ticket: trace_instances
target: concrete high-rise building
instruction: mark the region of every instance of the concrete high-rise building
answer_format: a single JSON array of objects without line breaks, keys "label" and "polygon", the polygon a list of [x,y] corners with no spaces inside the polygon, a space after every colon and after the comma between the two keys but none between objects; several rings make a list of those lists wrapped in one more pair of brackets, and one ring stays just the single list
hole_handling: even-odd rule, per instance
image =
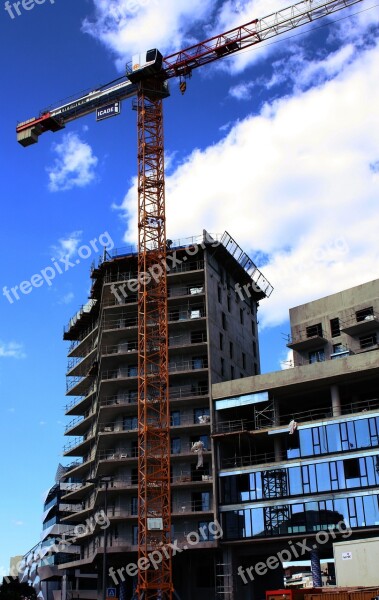
[{"label": "concrete high-rise building", "polygon": [[[291,340],[288,345],[294,352],[294,368],[213,385],[212,392],[214,410],[213,435],[217,465],[219,516],[224,534],[219,546],[224,556],[224,569],[221,576],[224,583],[224,600],[261,598],[266,590],[283,587],[283,561],[311,560],[313,585],[322,585],[320,559],[333,559],[333,543],[348,539],[366,539],[379,534],[379,357],[378,346],[379,320],[379,279],[290,310]],[[355,581],[364,586],[367,581],[379,583],[379,573],[362,574]],[[351,553],[346,552],[345,560],[351,559]]]},{"label": "concrete high-rise building", "polygon": [[[269,295],[273,289],[251,260],[226,232],[220,239],[203,231],[202,237],[176,242],[167,240],[168,260],[145,276],[158,277],[164,268],[168,277],[169,355],[171,431],[172,535],[181,548],[173,560],[174,585],[182,600],[209,598],[215,593],[217,565],[221,560],[219,549],[216,461],[211,435],[214,418],[210,392],[213,383],[260,374],[259,347],[257,332],[257,310],[259,301]],[[106,549],[107,568],[120,569],[137,561],[137,471],[137,336],[138,304],[137,256],[135,248],[106,255],[100,264],[93,267],[90,300],[70,322],[64,333],[64,339],[71,341],[67,378],[67,395],[72,397],[65,414],[73,417],[66,430],[66,435],[74,437],[64,450],[65,457],[81,457],[70,465],[67,474],[77,482],[63,494],[62,501],[74,509],[61,520],[80,525],[93,520],[95,512],[105,507],[111,525],[104,531],[97,523],[77,539],[81,555],[60,566],[67,571],[89,567],[100,574]],[[106,584],[117,587],[117,594],[124,598],[132,596],[135,578],[122,573],[108,579]]]}]

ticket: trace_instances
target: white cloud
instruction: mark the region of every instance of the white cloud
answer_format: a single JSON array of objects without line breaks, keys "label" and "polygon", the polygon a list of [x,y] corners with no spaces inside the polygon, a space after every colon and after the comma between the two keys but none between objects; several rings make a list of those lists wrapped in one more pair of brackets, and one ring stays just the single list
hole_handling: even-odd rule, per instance
[{"label": "white cloud", "polygon": [[0,341],[0,358],[9,358],[22,359],[26,358],[26,353],[25,355],[23,344],[15,342],[11,342],[5,343]]},{"label": "white cloud", "polygon": [[74,298],[74,294],[73,292],[69,292],[63,296],[62,297],[59,302],[59,304],[67,304],[71,303]]},{"label": "white cloud", "polygon": [[229,92],[232,97],[238,100],[247,100],[251,99],[252,95],[252,91],[256,85],[254,82],[242,82],[230,88]]},{"label": "white cloud", "polygon": [[[82,30],[97,39],[114,54],[120,71],[124,70],[126,63],[131,61],[133,54],[156,47],[165,55],[169,54],[201,41],[257,19],[265,19],[267,24],[275,22],[269,16],[288,7],[289,3],[283,4],[283,0],[226,0],[216,2],[209,0],[138,0],[93,0],[95,10],[93,18],[85,18]],[[342,11],[342,23],[338,22],[341,17],[340,13],[334,13],[330,17],[296,30],[295,35],[299,32],[303,35],[313,27],[324,26],[332,21],[337,21],[331,29],[331,36],[346,44],[350,40],[362,39],[363,30],[377,21],[379,11],[374,8],[363,13],[360,3]],[[218,67],[231,73],[240,73],[248,67],[276,52],[276,46],[269,40],[245,50],[217,63]],[[294,36],[294,31],[290,32],[273,39],[282,42],[288,46],[292,41],[285,38]],[[362,11],[352,20],[351,15]]]},{"label": "white cloud", "polygon": [[[263,272],[276,289],[270,299],[262,303],[260,316],[263,326],[277,325],[286,319],[290,307],[378,277],[379,248],[377,230],[379,179],[376,166],[379,160],[377,133],[379,129],[379,81],[377,75],[379,68],[379,48],[375,47],[354,56],[350,53],[332,58],[329,64],[343,65],[343,71],[321,85],[265,105],[259,115],[248,117],[237,123],[221,141],[202,150],[196,149],[166,179],[167,193],[168,235],[173,239],[199,233],[204,227],[213,232],[221,232],[226,228],[247,252],[261,251],[269,257]],[[134,240],[136,230],[136,186],[134,181],[121,206],[129,218],[126,240]],[[338,67],[330,66],[334,74]]]},{"label": "white cloud", "polygon": [[59,239],[57,244],[51,246],[51,250],[53,257],[57,260],[61,260],[64,258],[70,258],[76,254],[77,250],[82,238],[82,231],[74,231],[66,237]]},{"label": "white cloud", "polygon": [[62,143],[53,144],[53,150],[57,156],[52,167],[46,168],[49,175],[49,190],[53,192],[64,191],[69,190],[75,187],[83,187],[92,182],[95,178],[95,168],[98,162],[98,158],[94,156],[90,145],[82,141],[78,135],[70,132],[64,136]]},{"label": "white cloud", "polygon": [[132,55],[145,50],[156,47],[164,54],[177,50],[194,41],[190,32],[192,27],[202,21],[206,21],[213,9],[214,3],[210,0],[194,0],[190,3],[186,0],[93,0],[95,8],[95,18],[84,20],[83,31],[98,39],[117,56],[120,69],[124,68],[126,62],[131,61]]},{"label": "white cloud", "polygon": [[18,526],[22,526],[24,525],[24,521],[20,520],[14,520],[12,521],[13,525]]}]

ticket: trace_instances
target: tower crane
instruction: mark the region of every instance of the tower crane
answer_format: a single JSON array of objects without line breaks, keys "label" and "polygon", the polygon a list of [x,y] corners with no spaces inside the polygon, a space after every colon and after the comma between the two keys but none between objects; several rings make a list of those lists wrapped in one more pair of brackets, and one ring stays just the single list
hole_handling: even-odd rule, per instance
[{"label": "tower crane", "polygon": [[[115,102],[119,103],[128,98],[137,97],[138,144],[138,430],[138,566],[143,565],[138,572],[137,598],[147,600],[171,600],[173,595],[171,552],[169,545],[171,539],[170,454],[168,376],[168,340],[167,281],[165,269],[161,277],[148,279],[142,276],[159,264],[163,264],[166,258],[166,233],[163,116],[163,100],[169,95],[168,79],[179,78],[181,91],[185,91],[186,81],[194,69],[240,52],[252,46],[358,3],[363,0],[304,0],[267,16],[254,20],[165,57],[156,48],[133,58],[132,67],[128,68],[125,76],[72,101],[43,112],[39,116],[20,123],[16,129],[18,142],[25,147],[36,143],[40,135],[47,131],[55,132],[64,128],[66,124]],[[160,551],[161,561],[158,569],[148,565],[151,551]]]}]

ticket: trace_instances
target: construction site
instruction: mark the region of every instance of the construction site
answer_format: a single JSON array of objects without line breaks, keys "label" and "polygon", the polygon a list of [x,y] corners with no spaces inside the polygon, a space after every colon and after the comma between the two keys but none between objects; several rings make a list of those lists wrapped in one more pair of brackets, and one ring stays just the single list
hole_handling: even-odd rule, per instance
[{"label": "construction site", "polygon": [[[36,143],[42,133],[60,131],[70,122],[97,111],[101,118],[116,111],[122,101],[132,98],[137,114],[138,146],[138,245],[105,253],[92,265],[90,297],[65,327],[63,337],[69,344],[68,355],[65,460],[45,501],[42,541],[23,557],[21,580],[33,584],[40,600],[154,600],[263,599],[275,589],[283,599],[286,580],[295,588],[297,571],[286,574],[286,564],[307,561],[309,578],[298,575],[303,585],[328,598],[321,588],[369,588],[363,600],[370,600],[379,593],[379,578],[373,567],[362,576],[366,543],[376,550],[379,536],[379,413],[378,380],[379,280],[290,309],[291,334],[286,346],[293,351],[293,361],[287,370],[261,374],[258,329],[259,304],[268,301],[274,289],[256,264],[227,231],[220,235],[206,231],[184,240],[168,240],[165,198],[163,104],[169,95],[168,80],[177,78],[183,94],[193,71],[357,3],[362,0],[304,1],[261,19],[257,19],[163,58],[157,48],[135,56],[124,78],[18,124],[17,140],[24,148]],[[323,563],[334,564],[323,575]]]}]

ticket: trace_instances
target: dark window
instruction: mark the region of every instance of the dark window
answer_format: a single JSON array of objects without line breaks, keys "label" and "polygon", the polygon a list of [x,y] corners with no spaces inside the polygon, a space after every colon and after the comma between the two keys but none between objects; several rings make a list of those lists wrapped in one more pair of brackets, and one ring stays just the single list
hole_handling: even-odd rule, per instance
[{"label": "dark window", "polygon": [[223,335],[221,332],[219,335],[219,349],[222,350],[223,350]]},{"label": "dark window", "polygon": [[343,460],[345,478],[348,479],[359,478],[361,473],[360,472],[359,458],[354,458],[352,459]]},{"label": "dark window", "polygon": [[345,348],[342,343],[338,343],[340,344],[334,344],[333,347],[333,353],[339,353],[344,351],[345,349]]},{"label": "dark window", "polygon": [[[209,531],[209,527],[210,523],[208,522],[202,521],[198,523],[198,527],[200,535],[200,540],[203,541],[211,541],[215,540],[214,533],[213,534]],[[211,582],[209,587],[213,586]]]},{"label": "dark window", "polygon": [[254,363],[254,374],[257,375],[258,375],[258,367],[257,363]]},{"label": "dark window", "polygon": [[208,492],[194,492],[193,491],[191,500],[192,508],[193,511],[206,511],[210,509],[210,493]]},{"label": "dark window", "polygon": [[171,441],[171,454],[180,454],[181,450],[181,439],[179,438],[172,438]]},{"label": "dark window", "polygon": [[242,352],[242,365],[243,369],[246,369],[246,354]]},{"label": "dark window", "polygon": [[206,332],[204,331],[195,331],[191,332],[191,344],[206,342]]},{"label": "dark window", "polygon": [[208,364],[207,357],[205,356],[200,356],[198,357],[193,357],[192,360],[192,369],[196,370],[197,369],[207,368],[207,362]]},{"label": "dark window", "polygon": [[131,471],[131,484],[133,485],[137,485],[138,483],[138,469],[136,468],[132,468]]},{"label": "dark window", "polygon": [[128,367],[128,376],[130,377],[134,377],[138,375],[138,365],[131,365],[129,366]]},{"label": "dark window", "polygon": [[340,325],[339,318],[335,318],[330,320],[330,328],[332,337],[336,337],[340,335]]},{"label": "dark window", "polygon": [[172,411],[171,414],[171,426],[179,426],[180,424],[181,419],[180,418],[180,411]]},{"label": "dark window", "polygon": [[256,330],[255,323],[253,320],[251,323],[251,332],[254,337],[256,336]]},{"label": "dark window", "polygon": [[138,513],[138,497],[132,497],[131,500],[131,515],[137,515]]},{"label": "dark window", "polygon": [[225,330],[227,329],[227,325],[226,316],[224,312],[221,313],[222,325],[223,329]]},{"label": "dark window", "polygon": [[306,327],[306,334],[307,338],[313,337],[316,336],[321,336],[321,338],[323,333],[322,331],[322,327],[321,323],[318,323],[318,324]]},{"label": "dark window", "polygon": [[235,371],[234,366],[231,366],[231,379],[232,381],[235,377]]},{"label": "dark window", "polygon": [[323,349],[314,351],[308,353],[309,361],[310,364],[316,363],[317,362],[321,362],[325,361],[325,353]]},{"label": "dark window", "polygon": [[356,311],[356,321],[359,322],[372,319],[374,315],[373,308],[374,307],[369,307]]},{"label": "dark window", "polygon": [[242,308],[240,308],[240,323],[243,324],[244,322],[244,312]]},{"label": "dark window", "polygon": [[363,349],[369,348],[377,344],[377,335],[378,334],[375,333],[368,335],[360,337],[359,336],[360,348]]},{"label": "dark window", "polygon": [[229,352],[231,360],[233,358],[234,350],[233,342],[229,342]]},{"label": "dark window", "polygon": [[133,440],[131,443],[131,456],[134,457],[138,457],[138,441]]},{"label": "dark window", "polygon": [[124,417],[123,420],[123,429],[126,430],[134,430],[138,428],[138,420],[137,416],[133,417]]},{"label": "dark window", "polygon": [[219,284],[217,288],[218,302],[221,303],[221,287]]},{"label": "dark window", "polygon": [[231,310],[231,299],[229,295],[227,297],[227,307],[229,313]]},{"label": "dark window", "polygon": [[225,359],[221,358],[221,376],[224,376],[225,372],[225,367],[224,360]]},{"label": "dark window", "polygon": [[333,351],[330,359],[334,359],[346,357],[349,353],[349,351],[347,347],[346,347],[341,343],[337,344],[333,344]]},{"label": "dark window", "polygon": [[257,345],[255,341],[253,341],[253,354],[256,359],[257,356]]}]

